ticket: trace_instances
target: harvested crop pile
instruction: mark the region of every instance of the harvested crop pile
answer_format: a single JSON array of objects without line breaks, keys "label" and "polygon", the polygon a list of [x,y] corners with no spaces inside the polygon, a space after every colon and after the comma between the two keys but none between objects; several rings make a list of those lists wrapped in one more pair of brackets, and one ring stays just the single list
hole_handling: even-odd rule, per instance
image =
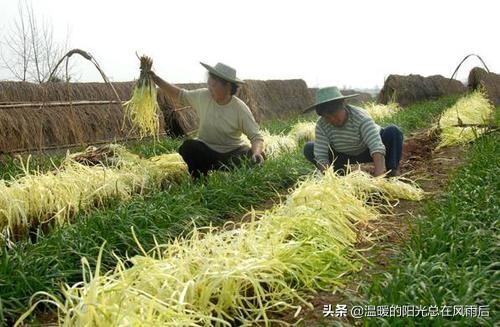
[{"label": "harvested crop pile", "polygon": [[412,197],[419,190],[410,190],[390,180],[368,177],[361,172],[342,178],[329,170],[323,178],[312,177],[300,184],[288,197],[283,204],[263,213],[260,219],[253,219],[237,228],[228,224],[221,232],[211,228],[196,229],[188,236],[167,244],[160,245],[148,252],[141,248],[143,255],[134,257],[127,262],[119,260],[115,270],[102,274],[98,265],[93,272],[84,258],[84,281],[63,288],[63,299],[44,293],[39,293],[43,298],[21,317],[18,324],[29,315],[39,302],[47,302],[57,306],[59,313],[59,324],[68,326],[81,325],[105,326],[114,325],[188,325],[193,326],[214,325],[229,326],[236,325],[275,324],[280,322],[270,319],[269,314],[294,309],[298,313],[304,305],[309,306],[305,291],[331,288],[342,283],[341,275],[361,269],[360,254],[354,248],[357,238],[358,227],[378,217],[376,205],[368,201],[374,191],[386,202],[377,206],[388,206],[389,200],[399,197]]},{"label": "harvested crop pile", "polygon": [[[59,226],[68,223],[78,211],[100,206],[112,199],[127,200],[134,194],[147,192],[161,187],[164,182],[177,180],[186,173],[186,166],[180,155],[176,153],[157,156],[149,159],[144,159],[128,151],[122,145],[110,144],[98,148],[93,146],[88,147],[85,151],[69,155],[61,167],[52,172],[31,174],[26,166],[24,170],[26,175],[13,181],[6,181],[0,180],[0,230],[6,238],[17,238],[25,233],[31,228],[46,224]],[[297,146],[297,141],[290,135],[275,135],[263,130],[266,153],[270,158],[275,158],[287,152],[293,151]]]},{"label": "harvested crop pile", "polygon": [[[303,122],[299,122],[294,125],[289,134],[271,134],[266,130],[262,130],[262,134],[264,139],[264,150],[267,156],[271,158],[277,157],[287,152],[295,150],[299,143],[305,141],[310,141],[314,140],[314,133],[315,123]],[[250,142],[246,136],[242,134],[242,137],[249,146]]]},{"label": "harvested crop pile", "polygon": [[289,134],[297,143],[309,141],[313,141],[315,138],[315,131],[316,123],[314,122],[299,122],[293,126]]},{"label": "harvested crop pile", "polygon": [[441,129],[440,134],[440,142],[437,147],[437,149],[447,146],[465,144],[471,142],[484,132],[486,125],[491,121],[492,115],[494,109],[484,93],[480,90],[472,93],[458,100],[457,103],[443,113],[439,121],[438,127]]},{"label": "harvested crop pile", "polygon": [[287,152],[290,152],[296,149],[297,143],[292,137],[288,135],[278,134],[270,134],[267,130],[262,132],[264,140],[264,146],[265,152],[268,157],[273,158]]},{"label": "harvested crop pile", "polygon": [[390,117],[394,114],[401,110],[401,108],[398,103],[394,102],[390,102],[386,104],[377,103],[373,102],[364,103],[361,107],[367,111],[373,119],[378,120]]},{"label": "harvested crop pile", "polygon": [[[186,167],[179,154],[162,155],[148,159],[143,159],[136,155],[130,153],[119,145],[109,146],[109,151],[105,157],[107,166],[103,165],[103,159],[99,160],[92,154],[93,148],[87,150],[87,160],[85,153],[68,157],[61,167],[54,171],[43,173],[30,173],[26,166],[24,176],[12,181],[0,181],[0,232],[7,238],[16,238],[26,233],[31,228],[41,225],[59,226],[68,223],[78,211],[100,206],[112,199],[126,200],[136,193],[141,193],[158,188],[166,181],[173,181],[186,173]],[[86,165],[95,159],[92,166]],[[87,163],[82,164],[74,160]]]}]

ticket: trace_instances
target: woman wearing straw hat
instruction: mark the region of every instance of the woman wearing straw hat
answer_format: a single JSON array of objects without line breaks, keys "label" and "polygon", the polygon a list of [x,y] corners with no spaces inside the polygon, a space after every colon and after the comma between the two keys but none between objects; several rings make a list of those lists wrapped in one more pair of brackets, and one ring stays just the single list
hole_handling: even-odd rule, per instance
[{"label": "woman wearing straw hat", "polygon": [[[168,83],[159,77],[153,72],[149,72],[155,82],[170,98],[177,99],[184,105],[189,105],[195,109],[200,119],[197,139],[190,139],[183,142],[179,149],[179,153],[187,164],[189,171],[193,178],[198,178],[202,175],[206,175],[210,170],[219,169],[228,165],[239,163],[243,157],[249,157],[255,162],[260,164],[263,160],[263,139],[253,115],[247,105],[241,100],[235,96],[239,85],[245,83],[236,77],[236,70],[224,64],[219,63],[213,67],[207,64],[201,63],[208,71],[208,88],[193,90],[185,90]],[[251,149],[241,138],[242,133],[246,135],[251,143]]]},{"label": "woman wearing straw hat", "polygon": [[320,117],[316,123],[315,136],[315,141],[307,143],[304,148],[304,156],[323,172],[328,166],[333,165],[335,171],[344,174],[347,163],[362,163],[373,162],[375,167],[374,176],[384,175],[387,171],[387,176],[398,176],[403,143],[403,135],[399,127],[392,125],[382,128],[376,124],[365,110],[346,104],[344,100],[351,97],[357,96],[357,94],[344,96],[335,86],[318,89],[316,96],[316,103],[303,112],[314,110]]}]

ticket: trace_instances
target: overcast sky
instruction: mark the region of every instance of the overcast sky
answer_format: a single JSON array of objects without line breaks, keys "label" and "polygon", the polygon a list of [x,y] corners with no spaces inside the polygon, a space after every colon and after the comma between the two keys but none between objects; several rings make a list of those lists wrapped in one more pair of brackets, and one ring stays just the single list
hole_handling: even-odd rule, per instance
[{"label": "overcast sky", "polygon": [[[440,74],[449,77],[459,62],[466,54],[475,53],[481,55],[492,71],[500,72],[499,2],[490,0],[458,1],[421,0],[417,1],[352,1],[321,1],[317,0],[287,1],[256,0],[248,1],[212,1],[92,0],[35,0],[32,5],[38,17],[51,21],[58,37],[63,40],[68,30],[70,34],[70,46],[90,51],[113,81],[133,80],[138,74],[138,62],[135,53],[152,55],[156,72],[167,80],[173,82],[200,82],[207,76],[199,61],[215,64],[220,61],[235,67],[241,79],[279,79],[302,78],[311,86],[326,86],[330,85],[360,87],[382,86],[385,77],[392,73],[429,75]],[[8,31],[17,15],[17,0],[0,0],[0,39]],[[100,81],[100,76],[89,63],[77,59],[75,63],[80,81]],[[473,58],[461,71],[458,77],[465,80],[470,69],[480,62]],[[9,79],[8,72],[0,69],[0,79]]]}]

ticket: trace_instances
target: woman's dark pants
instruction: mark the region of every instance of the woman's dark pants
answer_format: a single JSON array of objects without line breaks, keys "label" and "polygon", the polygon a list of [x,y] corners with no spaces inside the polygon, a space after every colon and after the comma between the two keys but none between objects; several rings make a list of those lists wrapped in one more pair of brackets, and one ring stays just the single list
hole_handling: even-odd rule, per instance
[{"label": "woman's dark pants", "polygon": [[247,146],[242,146],[236,150],[225,153],[220,153],[211,149],[204,143],[198,140],[192,139],[188,139],[179,147],[178,151],[188,166],[189,172],[194,179],[198,179],[202,175],[206,175],[211,170],[216,170],[233,165],[237,165],[241,163],[242,159],[246,157],[251,157],[251,149]]}]

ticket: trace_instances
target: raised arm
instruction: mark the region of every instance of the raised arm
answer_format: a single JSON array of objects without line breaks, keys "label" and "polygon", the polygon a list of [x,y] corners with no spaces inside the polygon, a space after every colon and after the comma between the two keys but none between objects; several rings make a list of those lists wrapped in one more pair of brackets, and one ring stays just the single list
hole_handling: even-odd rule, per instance
[{"label": "raised arm", "polygon": [[161,78],[152,71],[147,72],[149,73],[152,78],[152,79],[157,86],[164,92],[165,92],[167,96],[173,99],[178,99],[181,91],[181,89],[174,85],[167,82]]}]

